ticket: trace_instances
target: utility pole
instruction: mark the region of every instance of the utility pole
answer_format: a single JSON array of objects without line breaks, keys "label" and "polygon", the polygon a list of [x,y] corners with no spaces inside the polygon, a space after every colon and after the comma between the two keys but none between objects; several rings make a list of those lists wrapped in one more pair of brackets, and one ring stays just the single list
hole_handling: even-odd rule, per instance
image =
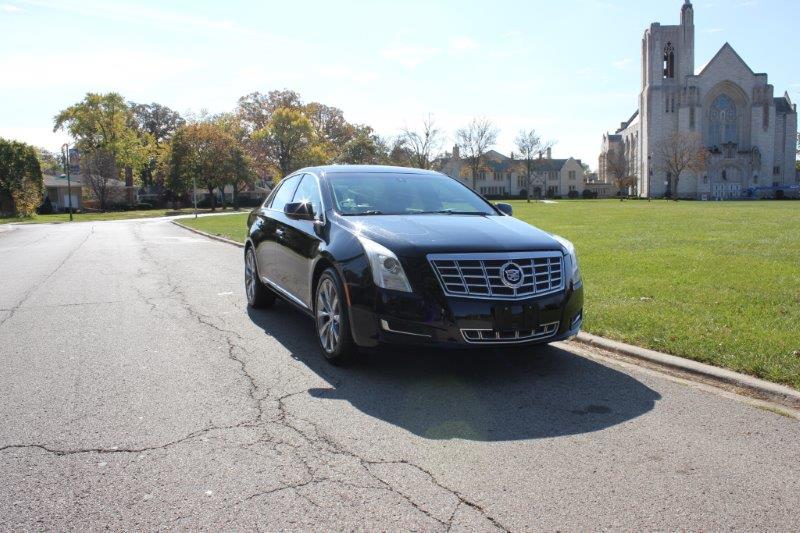
[{"label": "utility pole", "polygon": [[69,156],[69,146],[68,142],[63,144],[62,149],[64,164],[66,169],[66,173],[68,184],[68,198],[69,220],[73,222],[73,210],[72,206],[71,185],[70,167]]},{"label": "utility pole", "polygon": [[196,219],[198,215],[197,212],[197,201],[196,188],[195,177],[194,174],[192,177],[193,191],[194,215],[195,219]]}]

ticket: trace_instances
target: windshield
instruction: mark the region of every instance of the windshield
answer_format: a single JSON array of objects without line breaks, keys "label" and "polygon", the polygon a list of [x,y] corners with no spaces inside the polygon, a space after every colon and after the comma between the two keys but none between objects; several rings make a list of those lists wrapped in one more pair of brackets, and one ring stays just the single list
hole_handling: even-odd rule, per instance
[{"label": "windshield", "polygon": [[332,189],[336,210],[343,215],[395,215],[440,214],[497,215],[496,211],[485,201],[469,189],[451,178],[441,175],[382,172],[380,173],[329,173],[327,177]]}]

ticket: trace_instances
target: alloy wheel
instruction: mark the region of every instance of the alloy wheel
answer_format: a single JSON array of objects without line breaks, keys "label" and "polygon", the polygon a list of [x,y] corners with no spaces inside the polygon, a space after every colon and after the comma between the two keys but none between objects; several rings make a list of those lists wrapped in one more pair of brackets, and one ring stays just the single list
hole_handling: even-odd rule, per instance
[{"label": "alloy wheel", "polygon": [[255,260],[252,249],[249,249],[246,255],[245,266],[245,279],[246,293],[248,300],[251,304],[255,301],[257,279]]},{"label": "alloy wheel", "polygon": [[335,353],[339,346],[340,340],[340,302],[337,290],[333,282],[329,278],[323,279],[317,292],[316,307],[316,319],[319,337],[322,346],[327,353],[331,354]]}]

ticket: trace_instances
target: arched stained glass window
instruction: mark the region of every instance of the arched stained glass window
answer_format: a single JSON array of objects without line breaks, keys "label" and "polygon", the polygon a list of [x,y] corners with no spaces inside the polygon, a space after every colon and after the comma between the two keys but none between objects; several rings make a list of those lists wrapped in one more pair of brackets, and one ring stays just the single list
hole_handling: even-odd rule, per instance
[{"label": "arched stained glass window", "polygon": [[709,123],[709,146],[720,146],[726,143],[738,143],[738,123],[736,107],[732,99],[723,94],[718,96],[713,102],[710,110]]}]

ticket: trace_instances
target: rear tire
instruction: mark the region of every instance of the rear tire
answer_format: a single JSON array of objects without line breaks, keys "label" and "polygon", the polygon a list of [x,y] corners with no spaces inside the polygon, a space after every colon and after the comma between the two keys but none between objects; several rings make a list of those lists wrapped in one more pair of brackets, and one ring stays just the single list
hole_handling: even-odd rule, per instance
[{"label": "rear tire", "polygon": [[252,245],[245,251],[245,288],[248,304],[251,308],[262,309],[272,307],[275,302],[275,296],[263,283],[260,278],[254,252]]},{"label": "rear tire", "polygon": [[322,274],[316,286],[314,302],[314,311],[317,340],[327,361],[334,365],[342,365],[351,362],[357,354],[357,348],[352,338],[349,321],[349,314],[346,301],[344,288],[336,269],[328,268]]}]

